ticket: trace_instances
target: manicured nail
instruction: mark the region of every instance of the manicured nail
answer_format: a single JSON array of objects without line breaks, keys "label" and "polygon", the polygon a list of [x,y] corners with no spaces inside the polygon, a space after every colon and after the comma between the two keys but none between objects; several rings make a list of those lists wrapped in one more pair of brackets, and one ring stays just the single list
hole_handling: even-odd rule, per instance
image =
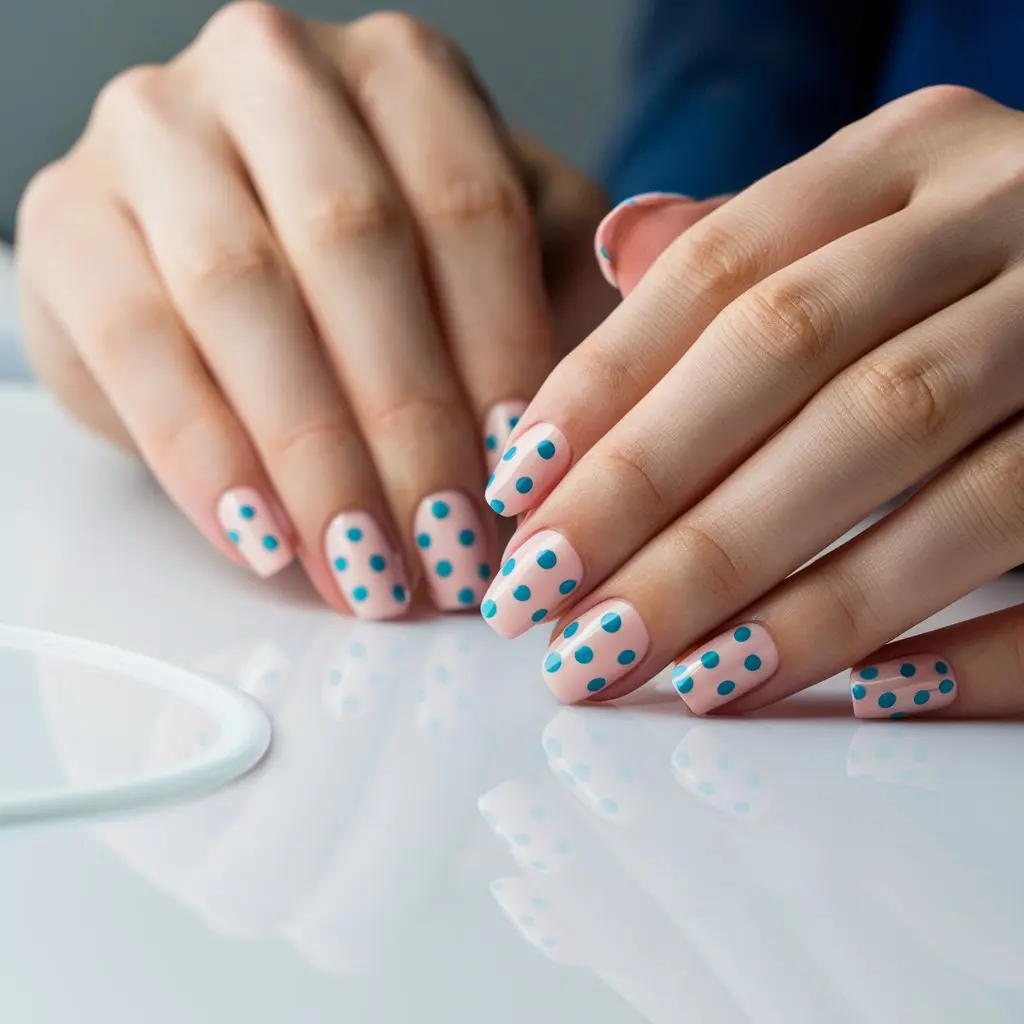
[{"label": "manicured nail", "polygon": [[560,823],[557,806],[551,804],[543,796],[517,781],[511,780],[500,785],[480,798],[478,804],[481,815],[497,836],[505,842],[512,853],[520,863],[542,874],[560,870],[571,863],[576,854],[573,845]]},{"label": "manicured nail", "polygon": [[503,454],[489,481],[485,496],[490,507],[499,514],[511,517],[537,504],[554,486],[566,471],[571,460],[571,449],[565,437],[557,427],[548,423],[539,423],[527,430]]},{"label": "manicured nail", "polygon": [[415,541],[420,554],[435,607],[444,610],[466,609],[477,606],[491,576],[491,567],[486,558],[486,542],[476,507],[463,492],[451,490],[435,493],[421,501],[414,519]]},{"label": "manicured nail", "polygon": [[398,552],[391,544],[373,516],[360,510],[339,514],[330,522],[325,539],[326,556],[338,586],[355,616],[366,619],[387,619],[395,617],[407,609],[410,598],[408,577]]},{"label": "manicured nail", "polygon": [[637,611],[625,600],[611,599],[594,606],[579,618],[569,623],[551,645],[543,663],[544,678],[557,698],[565,702],[575,702],[597,694],[630,671],[643,657],[649,645],[648,633]]},{"label": "manicured nail", "polygon": [[516,427],[527,406],[525,401],[516,400],[498,403],[491,408],[486,417],[484,427],[484,445],[486,462],[489,473],[493,471],[498,464],[512,430]]},{"label": "manicured nail", "polygon": [[242,487],[229,490],[222,495],[217,506],[217,516],[228,537],[257,575],[267,578],[282,570],[292,561],[294,554],[282,527],[271,513],[269,503],[253,488]]},{"label": "manicured nail", "polygon": [[774,642],[766,629],[754,622],[736,627],[716,637],[708,643],[675,663],[672,675],[673,686],[692,712],[699,715],[729,702],[750,691],[770,678],[778,668],[779,658]]},{"label": "manicured nail", "polygon": [[949,752],[944,745],[933,746],[926,742],[927,734],[918,729],[907,729],[896,724],[880,723],[858,726],[851,738],[847,753],[847,778],[877,783],[936,791],[942,790],[951,774],[948,758]]},{"label": "manicured nail", "polygon": [[716,723],[709,725],[697,725],[690,730],[679,743],[672,755],[673,772],[680,784],[694,796],[728,815],[743,820],[762,819],[769,810],[770,787],[766,786],[761,770],[749,760],[749,753],[739,744],[729,744],[721,741]]},{"label": "manicured nail", "polygon": [[939,656],[926,654],[857,668],[851,672],[851,692],[855,717],[861,718],[898,718],[935,710],[948,706],[955,700],[957,692],[956,680],[950,665]]},{"label": "manicured nail", "polygon": [[[598,265],[604,278],[614,287],[619,288],[621,275],[618,263],[621,256],[623,238],[631,223],[637,223],[636,211],[644,208],[660,206],[675,206],[692,203],[692,198],[674,193],[652,192],[637,195],[625,200],[612,209],[603,219],[596,230],[594,244]],[[655,231],[650,244],[646,238],[642,238],[635,254],[630,252],[629,257],[633,262],[641,261],[648,267],[683,229],[673,225],[666,230]]]},{"label": "manicured nail", "polygon": [[519,877],[509,877],[492,881],[490,889],[503,913],[526,941],[542,951],[545,955],[558,962],[565,962],[570,955],[572,935],[567,926],[552,909],[548,900],[534,885]]},{"label": "manicured nail", "polygon": [[506,638],[516,637],[552,614],[575,593],[582,578],[582,561],[564,536],[556,531],[546,530],[532,536],[506,560],[489,588],[481,605],[481,613],[495,632]]}]

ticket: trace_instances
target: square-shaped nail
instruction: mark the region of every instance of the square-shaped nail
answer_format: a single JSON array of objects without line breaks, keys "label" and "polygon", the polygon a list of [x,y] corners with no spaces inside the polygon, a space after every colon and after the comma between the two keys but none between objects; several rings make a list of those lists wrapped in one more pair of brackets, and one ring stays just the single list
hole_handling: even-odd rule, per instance
[{"label": "square-shaped nail", "polygon": [[957,682],[951,666],[941,655],[922,654],[856,668],[851,673],[851,692],[854,713],[857,718],[901,718],[908,715],[937,710],[951,704],[957,696]]},{"label": "square-shaped nail", "polygon": [[568,601],[578,588],[583,572],[581,559],[565,537],[557,531],[545,530],[530,537],[507,558],[487,592],[481,605],[482,615],[499,635],[510,638],[520,635],[533,625],[542,621]]},{"label": "square-shaped nail", "polygon": [[487,469],[491,473],[498,464],[512,430],[516,427],[527,406],[526,401],[516,400],[497,403],[489,410],[484,423],[484,446]]},{"label": "square-shaped nail", "polygon": [[293,560],[294,554],[282,527],[272,513],[268,502],[254,488],[240,487],[226,491],[218,501],[217,510],[218,520],[229,538],[249,565],[260,577],[267,578],[285,568]]},{"label": "square-shaped nail", "polygon": [[551,645],[543,663],[543,676],[557,698],[565,702],[575,702],[597,694],[630,671],[644,657],[649,645],[648,633],[636,609],[625,600],[611,599],[600,603],[566,626]]},{"label": "square-shaped nail", "polygon": [[779,662],[778,651],[768,631],[757,623],[747,623],[732,628],[676,662],[673,669],[672,681],[676,690],[693,713],[703,714],[735,699],[767,681],[776,672]]},{"label": "square-shaped nail", "polygon": [[537,505],[564,475],[571,461],[571,450],[567,440],[558,428],[548,423],[539,423],[528,429],[502,455],[489,481],[485,496],[490,507],[499,514],[511,517]]},{"label": "square-shaped nail", "polygon": [[491,576],[491,568],[486,556],[486,543],[479,515],[473,502],[461,491],[449,490],[433,494],[422,500],[417,509],[414,521],[415,538],[435,607],[444,610],[466,609],[477,606]]},{"label": "square-shaped nail", "polygon": [[410,598],[408,577],[399,553],[389,541],[373,516],[363,511],[352,511],[339,514],[330,523],[325,536],[325,553],[338,586],[355,616],[366,619],[387,619],[395,617],[407,609]]}]

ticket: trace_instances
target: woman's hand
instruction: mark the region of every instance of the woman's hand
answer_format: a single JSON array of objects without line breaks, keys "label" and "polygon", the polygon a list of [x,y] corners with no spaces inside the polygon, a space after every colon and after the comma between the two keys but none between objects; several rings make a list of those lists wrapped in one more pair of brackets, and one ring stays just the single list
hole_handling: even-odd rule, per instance
[{"label": "woman's hand", "polygon": [[[1018,609],[876,649],[1024,557],[1024,116],[960,87],[927,89],[894,102],[714,210],[671,242],[650,243],[659,209],[620,207],[602,229],[608,266],[634,262],[644,232],[653,265],[617,311],[556,369],[527,410],[486,493],[491,505],[508,515],[532,510],[508,548],[508,558],[483,604],[483,615],[508,637],[551,614],[561,616],[543,675],[560,699],[613,698],[634,689],[675,658],[674,685],[693,712],[744,711],[781,699],[854,663],[853,710],[862,717],[899,716],[954,706],[946,713],[978,715],[1024,711],[1024,616]],[[907,503],[856,539],[800,569],[876,507],[935,473]],[[690,207],[664,200],[679,215]]]},{"label": "woman's hand", "polygon": [[[260,2],[223,7],[191,46],[166,66],[134,68],[107,85],[77,146],[33,181],[20,210],[18,243],[29,351],[43,379],[74,414],[110,438],[139,449],[170,495],[221,550],[266,577],[287,565],[295,550],[326,601],[366,617],[387,618],[405,611],[419,576],[425,576],[437,608],[476,606],[490,575],[496,532],[478,501],[486,466],[559,355],[558,323],[576,331],[609,308],[608,293],[585,250],[605,207],[600,191],[535,144],[510,138],[455,47],[426,26],[399,14],[378,14],[344,26],[305,22]],[[545,289],[545,270],[554,273],[558,290]]]}]

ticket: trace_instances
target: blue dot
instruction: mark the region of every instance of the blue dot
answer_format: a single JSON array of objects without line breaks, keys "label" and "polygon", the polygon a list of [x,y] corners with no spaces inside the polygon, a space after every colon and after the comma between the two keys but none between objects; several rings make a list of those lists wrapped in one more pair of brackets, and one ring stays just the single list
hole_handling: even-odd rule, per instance
[{"label": "blue dot", "polygon": [[576,661],[582,664],[588,664],[593,660],[594,654],[592,649],[588,645],[583,645],[574,652],[574,657]]},{"label": "blue dot", "polygon": [[518,833],[513,836],[514,842],[519,845],[531,845],[532,839],[528,834],[522,833]]},{"label": "blue dot", "polygon": [[913,664],[909,663],[902,663],[899,670],[901,676],[905,678],[911,678],[916,674],[917,670]]},{"label": "blue dot", "polygon": [[946,694],[952,691],[954,687],[953,679],[943,679],[939,685],[939,691],[944,694]]},{"label": "blue dot", "polygon": [[503,576],[509,576],[514,570],[516,563],[514,558],[509,558],[501,568],[501,572]]},{"label": "blue dot", "polygon": [[485,563],[481,563],[478,568],[478,574],[481,580],[487,581],[490,577],[491,573],[490,566]]},{"label": "blue dot", "polygon": [[451,564],[446,558],[437,563],[436,570],[439,576],[446,578],[451,575],[453,568]]},{"label": "blue dot", "polygon": [[618,655],[617,659],[619,664],[624,665],[630,665],[636,658],[636,652],[631,649],[623,649]]},{"label": "blue dot", "polygon": [[425,550],[429,548],[431,544],[431,538],[429,534],[420,532],[415,539],[418,547]]},{"label": "blue dot", "polygon": [[900,719],[905,717],[905,712],[901,711],[890,713],[889,718],[892,719]]},{"label": "blue dot", "polygon": [[862,700],[866,695],[866,687],[859,683],[853,686],[851,691],[853,699],[858,700]]},{"label": "blue dot", "polygon": [[915,693],[913,698],[915,705],[925,705],[930,699],[930,692],[927,690],[920,690]]},{"label": "blue dot", "polygon": [[531,617],[532,621],[536,623],[541,621],[548,615],[548,609],[542,608],[534,612]]},{"label": "blue dot", "polygon": [[557,672],[562,664],[561,656],[556,652],[552,652],[545,658],[544,667],[547,672],[552,673]]},{"label": "blue dot", "polygon": [[239,533],[234,530],[229,530],[228,535],[229,539],[235,544],[239,544],[241,539]]},{"label": "blue dot", "polygon": [[720,661],[719,655],[714,650],[705,652],[701,657],[700,660],[703,667],[710,669],[717,667]]},{"label": "blue dot", "polygon": [[254,507],[249,505],[243,505],[239,511],[241,518],[248,520],[252,520],[256,514]]},{"label": "blue dot", "polygon": [[609,633],[615,633],[621,628],[622,622],[619,613],[609,612],[602,616],[600,622],[603,630]]},{"label": "blue dot", "polygon": [[688,676],[677,683],[676,687],[679,693],[684,694],[689,693],[693,687],[693,678]]},{"label": "blue dot", "polygon": [[557,757],[561,755],[563,749],[561,741],[556,738],[549,738],[544,741],[544,749],[552,756]]},{"label": "blue dot", "polygon": [[502,457],[502,461],[507,462],[514,458],[517,453],[517,449],[516,446],[513,446],[504,453]]},{"label": "blue dot", "polygon": [[577,584],[576,580],[569,579],[562,582],[559,586],[559,592],[564,595],[571,593],[575,588]]},{"label": "blue dot", "polygon": [[268,551],[275,551],[279,546],[279,542],[277,538],[272,535],[265,535],[262,539],[262,546]]},{"label": "blue dot", "polygon": [[344,557],[339,557],[334,560],[334,569],[339,572],[344,572],[348,566],[348,560]]},{"label": "blue dot", "polygon": [[943,675],[947,675],[949,671],[948,665],[945,662],[939,661],[935,663],[935,670],[938,674]]},{"label": "blue dot", "polygon": [[520,416],[514,416],[509,418],[508,423],[510,430],[515,428],[520,420]]},{"label": "blue dot", "polygon": [[738,642],[743,643],[750,639],[751,635],[751,630],[745,626],[740,626],[734,632],[734,639]]},{"label": "blue dot", "polygon": [[431,506],[431,511],[434,517],[438,519],[445,519],[449,515],[450,509],[449,505],[445,502],[441,500],[435,500]]},{"label": "blue dot", "polygon": [[886,691],[879,696],[878,701],[879,706],[886,709],[891,707],[896,703],[896,695],[890,691]]},{"label": "blue dot", "polygon": [[606,684],[606,678],[598,677],[591,680],[587,683],[587,690],[590,692],[597,692],[603,688]]},{"label": "blue dot", "polygon": [[496,603],[490,599],[485,600],[481,606],[481,611],[484,618],[489,619],[493,617],[496,613],[497,609]]},{"label": "blue dot", "polygon": [[733,810],[738,813],[744,813],[749,812],[750,806],[748,802],[742,801],[734,802]]},{"label": "blue dot", "polygon": [[600,255],[607,261],[610,262],[611,258],[610,254],[607,248],[604,244],[601,244],[599,248]]},{"label": "blue dot", "polygon": [[731,680],[725,680],[720,682],[716,688],[719,695],[726,696],[732,693],[735,688],[735,682]]},{"label": "blue dot", "polygon": [[495,480],[495,474],[491,473],[488,479],[486,486],[488,489],[492,486]]},{"label": "blue dot", "polygon": [[472,546],[475,541],[475,532],[469,529],[463,529],[459,535],[459,541],[461,545],[467,547]]},{"label": "blue dot", "polygon": [[601,809],[607,813],[612,814],[616,813],[618,811],[619,807],[618,803],[613,799],[605,797],[601,799],[600,804]]},{"label": "blue dot", "polygon": [[346,535],[349,540],[353,542],[359,542],[363,537],[363,531],[357,527],[351,527],[346,531]]},{"label": "blue dot", "polygon": [[353,589],[352,594],[353,599],[358,602],[364,601],[368,596],[368,589],[364,586],[358,586]]},{"label": "blue dot", "polygon": [[406,588],[400,584],[395,584],[392,590],[393,596],[395,601],[401,604],[405,603],[406,599]]},{"label": "blue dot", "polygon": [[544,440],[539,443],[537,447],[537,452],[542,459],[549,460],[555,455],[556,448],[553,442],[549,440]]},{"label": "blue dot", "polygon": [[527,494],[533,489],[533,482],[531,478],[526,476],[516,479],[515,487],[518,492],[522,494]]},{"label": "blue dot", "polygon": [[457,598],[460,604],[464,605],[468,605],[473,603],[475,596],[474,591],[470,588],[466,587],[459,590],[457,594]]},{"label": "blue dot", "polygon": [[678,682],[686,676],[688,672],[688,666],[684,664],[677,664],[673,669],[671,678],[673,683]]},{"label": "blue dot", "polygon": [[866,680],[874,680],[879,674],[878,667],[870,666],[862,669],[859,673],[860,678]]},{"label": "blue dot", "polygon": [[497,513],[501,514],[504,510],[505,506],[504,502],[498,499],[494,499],[489,502],[489,506]]},{"label": "blue dot", "polygon": [[552,569],[557,563],[557,557],[554,551],[548,550],[542,550],[537,557],[537,562],[540,567],[546,570]]},{"label": "blue dot", "polygon": [[754,672],[761,668],[762,664],[762,660],[756,655],[748,655],[744,661],[744,667],[749,671]]},{"label": "blue dot", "polygon": [[376,572],[382,572],[386,567],[386,559],[381,554],[373,554],[369,560],[369,564],[372,570]]},{"label": "blue dot", "polygon": [[485,438],[485,448],[489,451],[494,451],[497,447],[497,438],[492,434],[488,434]]},{"label": "blue dot", "polygon": [[531,596],[531,591],[529,587],[525,585],[521,585],[514,588],[513,595],[515,599],[521,602],[527,601]]},{"label": "blue dot", "polygon": [[698,784],[698,790],[701,794],[709,796],[714,795],[715,791],[715,784],[709,780],[705,780]]},{"label": "blue dot", "polygon": [[571,638],[578,631],[579,627],[578,621],[574,621],[567,625],[563,633],[563,638]]}]

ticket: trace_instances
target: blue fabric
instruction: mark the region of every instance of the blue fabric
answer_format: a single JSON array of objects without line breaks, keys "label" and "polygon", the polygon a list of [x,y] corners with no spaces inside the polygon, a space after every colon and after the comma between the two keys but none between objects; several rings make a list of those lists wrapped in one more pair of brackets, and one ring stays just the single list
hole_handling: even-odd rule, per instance
[{"label": "blue fabric", "polygon": [[820,143],[838,128],[891,99],[928,84],[953,83],[971,86],[1010,106],[1024,108],[1024,2],[1017,0],[846,0],[645,0],[630,49],[628,106],[606,162],[605,181],[615,201],[649,190],[678,191],[698,198],[737,190]]}]

